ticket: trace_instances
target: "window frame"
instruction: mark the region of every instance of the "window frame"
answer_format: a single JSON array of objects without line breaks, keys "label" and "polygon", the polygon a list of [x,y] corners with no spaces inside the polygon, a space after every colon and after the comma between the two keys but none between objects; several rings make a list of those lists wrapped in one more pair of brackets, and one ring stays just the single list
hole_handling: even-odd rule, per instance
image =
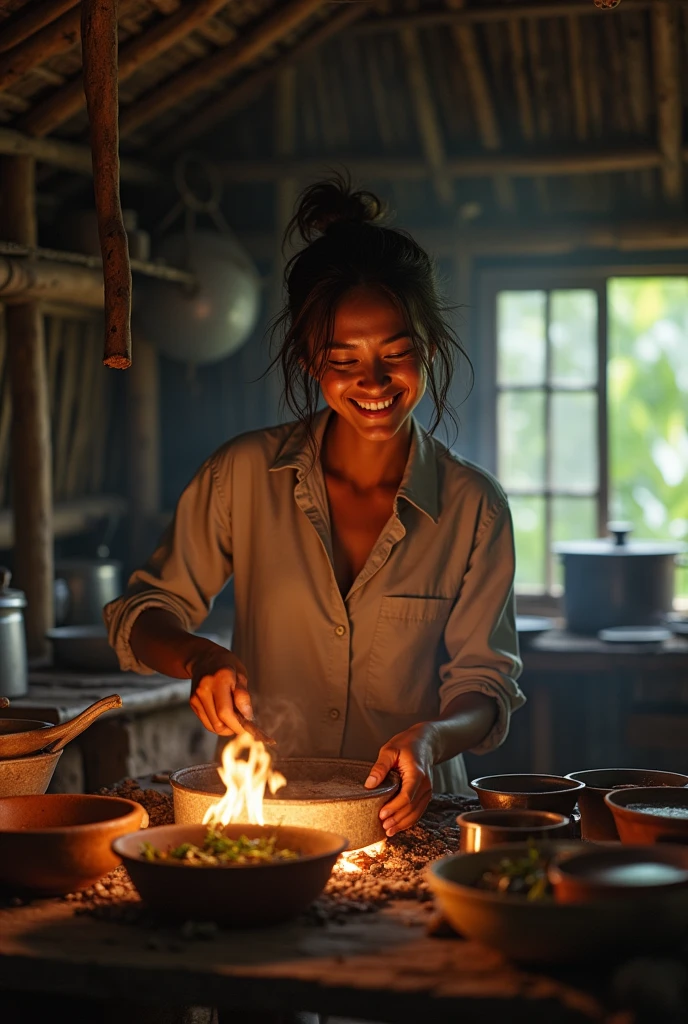
[{"label": "window frame", "polygon": [[[597,526],[598,536],[605,537],[609,499],[609,454],[607,388],[608,338],[608,310],[607,295],[608,279],[618,277],[688,277],[688,264],[643,263],[632,264],[602,264],[594,266],[504,267],[480,270],[477,275],[478,321],[477,327],[479,342],[476,363],[476,396],[479,402],[479,429],[476,441],[477,461],[492,473],[497,471],[498,422],[497,417],[498,396],[501,390],[497,382],[497,296],[499,292],[509,290],[527,290],[551,292],[552,290],[587,289],[594,291],[598,298],[597,349],[597,433],[598,455]],[[534,614],[555,614],[560,611],[560,596],[555,588],[541,593],[517,592],[518,612]],[[549,521],[546,526],[546,542],[551,541]],[[541,389],[545,394],[546,402],[548,392],[546,383]],[[546,488],[541,492],[545,497],[548,493]]]}]

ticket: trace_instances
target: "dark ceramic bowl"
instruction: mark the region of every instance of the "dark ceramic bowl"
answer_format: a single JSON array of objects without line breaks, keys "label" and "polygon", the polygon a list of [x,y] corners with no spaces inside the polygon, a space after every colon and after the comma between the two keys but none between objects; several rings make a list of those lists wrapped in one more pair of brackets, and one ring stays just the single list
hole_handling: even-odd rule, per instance
[{"label": "dark ceramic bowl", "polygon": [[[685,935],[688,918],[688,890],[661,889],[652,900],[630,898],[571,904],[560,903],[553,899],[530,900],[524,895],[494,892],[477,888],[475,882],[503,857],[523,856],[528,847],[522,843],[501,846],[497,849],[450,856],[431,864],[428,869],[428,881],[443,916],[460,935],[498,950],[511,959],[522,962],[570,964],[581,961],[599,966],[620,957],[673,949]],[[539,850],[554,857],[574,855],[587,848],[581,843],[537,843]]]},{"label": "dark ceramic bowl", "polygon": [[605,800],[612,813],[622,844],[649,844],[670,842],[688,844],[688,789],[672,787],[651,787],[634,789],[616,790],[607,794]]},{"label": "dark ceramic bowl", "polygon": [[[610,848],[594,848],[576,855],[562,858],[551,864],[548,872],[556,901],[564,903],[585,903],[597,900],[650,898],[654,900],[658,892],[669,890],[683,890],[681,897],[688,913],[688,848],[674,847],[617,846]],[[685,924],[688,930],[688,915]]]},{"label": "dark ceramic bowl", "polygon": [[27,890],[40,895],[59,895],[79,890],[93,884],[119,864],[119,858],[112,852],[111,845],[114,838],[145,826],[149,818],[143,807],[136,802],[120,798],[79,794],[51,794],[45,795],[17,796],[0,799],[0,886],[12,890]]},{"label": "dark ceramic bowl", "polygon": [[564,815],[570,816],[585,784],[567,778],[550,775],[528,774],[518,775],[500,775],[480,778],[471,782],[472,788],[476,791],[482,807],[486,809],[518,809],[545,810]]},{"label": "dark ceramic bowl", "polygon": [[593,841],[618,841],[619,837],[613,814],[605,802],[605,797],[608,792],[622,791],[634,787],[688,787],[688,776],[670,772],[631,768],[609,768],[569,773],[566,778],[585,783],[585,787],[579,795],[578,802],[581,814],[581,835],[584,840]]},{"label": "dark ceramic bowl", "polygon": [[292,918],[306,908],[322,891],[340,854],[347,848],[347,839],[339,835],[308,828],[280,827],[238,824],[225,826],[225,835],[237,838],[244,835],[250,838],[276,835],[278,846],[300,852],[300,858],[250,866],[191,867],[182,863],[146,860],[141,856],[142,843],[149,842],[161,850],[172,849],[184,842],[202,845],[208,826],[198,825],[176,825],[155,827],[124,836],[113,843],[113,850],[122,860],[143,901],[165,916],[180,919],[222,921],[239,926],[270,924]]},{"label": "dark ceramic bowl", "polygon": [[562,839],[571,837],[571,825],[568,816],[546,811],[513,809],[509,810],[488,810],[482,809],[464,813],[458,816],[457,821],[460,828],[460,849],[464,852],[474,852],[487,849],[506,843],[520,842],[529,838]]}]

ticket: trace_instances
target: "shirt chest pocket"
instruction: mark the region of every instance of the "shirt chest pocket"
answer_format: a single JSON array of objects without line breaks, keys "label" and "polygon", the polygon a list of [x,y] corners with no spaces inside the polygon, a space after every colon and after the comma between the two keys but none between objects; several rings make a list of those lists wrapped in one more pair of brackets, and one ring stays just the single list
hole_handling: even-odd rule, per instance
[{"label": "shirt chest pocket", "polygon": [[439,666],[446,659],[443,635],[452,604],[451,598],[386,596],[382,599],[369,659],[365,703],[369,709],[400,715],[417,714],[423,717],[435,715],[438,708]]}]

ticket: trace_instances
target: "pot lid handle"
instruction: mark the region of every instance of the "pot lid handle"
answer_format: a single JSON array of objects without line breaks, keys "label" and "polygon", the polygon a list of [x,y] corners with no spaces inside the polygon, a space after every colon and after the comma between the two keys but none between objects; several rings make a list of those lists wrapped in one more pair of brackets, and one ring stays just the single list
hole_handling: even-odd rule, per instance
[{"label": "pot lid handle", "polygon": [[625,546],[627,542],[629,534],[633,531],[633,523],[626,521],[611,521],[607,523],[607,530],[614,538],[615,542],[615,546]]}]

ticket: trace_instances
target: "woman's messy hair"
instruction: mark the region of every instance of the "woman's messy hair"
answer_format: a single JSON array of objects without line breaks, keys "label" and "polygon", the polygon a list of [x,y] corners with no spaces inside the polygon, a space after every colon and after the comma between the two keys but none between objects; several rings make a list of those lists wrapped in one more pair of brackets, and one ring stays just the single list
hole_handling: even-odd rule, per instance
[{"label": "woman's messy hair", "polygon": [[457,358],[465,358],[469,371],[469,390],[474,376],[471,364],[447,318],[453,309],[440,298],[434,262],[407,232],[384,225],[384,203],[370,191],[353,190],[349,178],[335,173],[331,178],[315,183],[302,191],[295,214],[285,231],[285,247],[297,234],[305,244],[287,263],[284,276],[287,303],[271,324],[271,341],[278,339],[279,348],[271,366],[281,366],[284,384],[283,400],[312,437],[312,423],[318,406],[320,370],[332,345],[336,310],[344,295],[361,285],[382,292],[397,306],[406,323],[412,344],[427,375],[427,386],[434,404],[434,416],[429,429],[432,434],[446,415],[458,430],[457,418],[447,398]]}]

